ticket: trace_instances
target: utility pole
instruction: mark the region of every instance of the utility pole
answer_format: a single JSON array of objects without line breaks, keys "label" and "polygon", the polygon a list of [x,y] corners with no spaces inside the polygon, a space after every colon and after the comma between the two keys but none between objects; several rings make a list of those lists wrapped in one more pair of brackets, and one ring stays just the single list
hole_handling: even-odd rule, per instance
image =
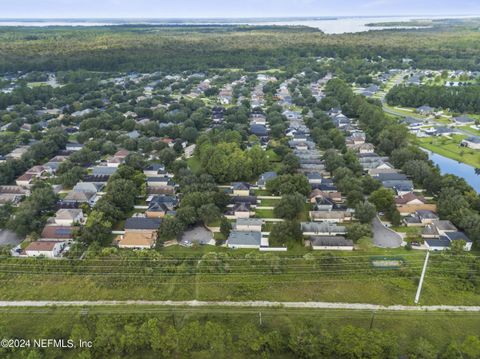
[{"label": "utility pole", "polygon": [[417,304],[418,304],[420,297],[421,292],[424,279],[428,263],[429,255],[430,253],[427,249],[427,255],[426,255],[424,264],[420,279],[420,281],[417,290],[414,303]]},{"label": "utility pole", "polygon": [[371,319],[370,324],[370,329],[369,327],[370,331],[373,327],[374,320],[376,312],[374,311],[373,310]]},{"label": "utility pole", "polygon": [[259,312],[259,325],[262,326],[262,314],[263,313]]}]

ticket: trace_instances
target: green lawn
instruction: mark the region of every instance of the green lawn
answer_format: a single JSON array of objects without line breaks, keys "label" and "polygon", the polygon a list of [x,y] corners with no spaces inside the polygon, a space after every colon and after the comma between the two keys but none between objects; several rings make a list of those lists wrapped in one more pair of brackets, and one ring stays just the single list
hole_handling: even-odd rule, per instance
[{"label": "green lawn", "polygon": [[280,199],[260,199],[261,203],[258,205],[264,207],[273,206],[277,205],[280,201]]},{"label": "green lawn", "polygon": [[256,209],[255,212],[255,217],[258,218],[276,218],[273,212],[273,209]]},{"label": "green lawn", "polygon": [[480,131],[472,128],[469,126],[463,126],[459,127],[459,128],[470,133],[472,133],[472,135],[480,136]]},{"label": "green lawn", "polygon": [[415,138],[415,141],[418,145],[433,152],[441,155],[475,167],[475,168],[480,167],[480,151],[470,149],[460,146],[461,140],[465,138],[465,136],[459,135],[453,135],[451,139],[442,137]]}]

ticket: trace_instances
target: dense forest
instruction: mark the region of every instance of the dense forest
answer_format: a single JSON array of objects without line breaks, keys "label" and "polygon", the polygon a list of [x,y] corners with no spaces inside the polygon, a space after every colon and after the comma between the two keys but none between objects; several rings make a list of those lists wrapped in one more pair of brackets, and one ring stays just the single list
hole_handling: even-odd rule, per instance
[{"label": "dense forest", "polygon": [[395,86],[386,96],[387,102],[391,105],[397,105],[411,107],[417,107],[425,105],[441,109],[449,109],[452,111],[462,113],[480,113],[480,98],[478,95],[480,92],[480,86],[476,86],[455,87],[433,86]]},{"label": "dense forest", "polygon": [[[214,311],[208,315],[189,314],[152,312],[148,314],[111,313],[107,315],[102,314],[88,314],[86,309],[84,315],[71,315],[68,326],[64,322],[66,317],[54,312],[50,312],[58,321],[47,330],[37,322],[40,317],[37,313],[32,316],[34,325],[29,330],[40,338],[49,338],[53,335],[64,340],[65,345],[77,345],[76,348],[64,349],[51,347],[46,349],[30,348],[13,350],[0,349],[1,358],[23,358],[34,359],[50,358],[247,358],[312,358],[393,359],[406,354],[411,358],[456,358],[475,359],[480,355],[480,339],[474,334],[466,335],[458,341],[450,340],[440,347],[436,346],[426,338],[418,337],[409,347],[399,347],[396,334],[392,331],[348,325],[330,328],[317,317],[287,315],[280,319],[272,313],[265,313],[266,320],[258,322],[256,314],[246,313],[234,315],[220,315]],[[3,338],[14,338],[15,330],[0,327]],[[12,327],[19,328],[26,323],[25,316],[13,315],[21,320]],[[78,348],[79,341],[92,342],[92,348]],[[332,321],[327,317],[324,322]]]},{"label": "dense forest", "polygon": [[320,57],[385,59],[394,61],[400,67],[402,58],[408,57],[414,60],[412,64],[420,68],[448,68],[479,69],[480,35],[473,25],[469,26],[415,30],[398,30],[336,35],[325,35],[321,31],[303,27],[288,27],[280,30],[276,27],[228,26],[133,26],[70,28],[61,27],[31,28],[0,28],[0,71],[10,71],[84,69],[107,71],[117,70],[132,71],[163,70],[167,71],[184,70],[201,70],[218,67],[236,67],[252,70],[283,67],[287,64],[292,68],[301,63],[308,57]]}]

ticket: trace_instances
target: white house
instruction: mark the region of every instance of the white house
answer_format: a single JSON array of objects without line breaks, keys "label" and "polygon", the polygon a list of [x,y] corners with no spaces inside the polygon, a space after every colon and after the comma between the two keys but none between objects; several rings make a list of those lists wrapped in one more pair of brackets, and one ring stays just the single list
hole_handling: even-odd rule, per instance
[{"label": "white house", "polygon": [[250,218],[238,218],[235,225],[235,230],[237,231],[250,232],[261,232],[262,228],[263,221],[262,219]]},{"label": "white house", "polygon": [[83,213],[82,209],[60,209],[56,212],[55,219],[55,223],[59,225],[66,226],[70,226],[74,224],[75,223],[83,223],[84,219]]},{"label": "white house", "polygon": [[26,248],[25,252],[28,257],[36,257],[43,256],[49,258],[54,258],[59,256],[62,251],[65,247],[66,243],[64,242],[48,241],[38,241],[30,243]]},{"label": "white house", "polygon": [[342,236],[311,236],[310,239],[310,244],[313,250],[347,250],[351,251],[354,247],[353,241],[346,239]]},{"label": "white house", "polygon": [[480,149],[480,137],[478,136],[471,136],[461,141],[461,146],[466,147],[473,149],[478,150]]}]

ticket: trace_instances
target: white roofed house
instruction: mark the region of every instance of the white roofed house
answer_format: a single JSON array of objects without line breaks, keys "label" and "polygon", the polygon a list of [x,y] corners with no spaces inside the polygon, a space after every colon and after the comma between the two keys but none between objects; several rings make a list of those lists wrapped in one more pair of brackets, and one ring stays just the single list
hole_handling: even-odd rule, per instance
[{"label": "white roofed house", "polygon": [[234,227],[236,231],[249,232],[261,232],[263,223],[263,219],[251,218],[238,218],[235,223],[235,227]]},{"label": "white roofed house", "polygon": [[79,204],[81,203],[85,203],[90,204],[88,205],[92,207],[95,204],[98,199],[98,197],[96,193],[92,192],[85,192],[75,191],[71,190],[63,200],[63,202],[68,203],[75,203]]},{"label": "white roofed house", "polygon": [[349,240],[342,236],[311,236],[309,240],[311,246],[313,250],[347,250],[351,251],[354,247],[353,241]]},{"label": "white roofed house", "polygon": [[337,224],[326,222],[301,222],[301,228],[304,236],[331,236],[342,235],[346,234],[346,227],[337,225]]},{"label": "white roofed house", "polygon": [[60,209],[56,212],[55,219],[55,223],[59,225],[66,226],[71,226],[75,223],[83,223],[84,221],[83,211],[80,209]]},{"label": "white roofed house", "polygon": [[466,147],[477,150],[480,150],[480,136],[471,136],[466,138],[461,141],[461,146]]},{"label": "white roofed house", "polygon": [[54,258],[59,257],[62,252],[66,246],[66,242],[48,241],[37,241],[29,244],[25,249],[25,254],[29,257],[39,257],[41,256],[49,258]]},{"label": "white roofed house", "polygon": [[9,185],[5,186],[0,186],[0,206],[8,203],[17,204],[25,197],[30,195],[30,191],[26,188],[16,185]]}]

